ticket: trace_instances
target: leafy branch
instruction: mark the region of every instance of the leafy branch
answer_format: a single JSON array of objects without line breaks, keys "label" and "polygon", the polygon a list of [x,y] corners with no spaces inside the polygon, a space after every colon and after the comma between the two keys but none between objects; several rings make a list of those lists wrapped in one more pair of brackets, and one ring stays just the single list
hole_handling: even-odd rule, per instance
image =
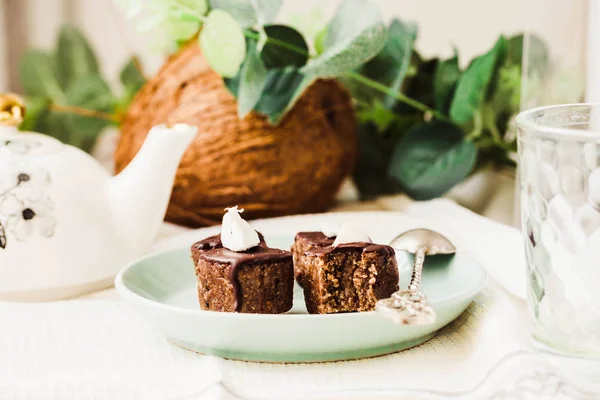
[{"label": "leafy branch", "polygon": [[[284,62],[291,57],[289,53],[290,52],[306,57],[300,65],[296,64],[293,66],[302,66],[311,59],[309,51],[307,46],[300,34],[292,28],[278,25],[267,25],[262,28],[262,33],[252,29],[244,29],[240,32],[247,38],[257,43],[264,40],[264,46],[278,46],[282,51],[274,51],[275,55],[282,58]],[[421,111],[428,113],[433,116],[444,121],[451,122],[446,116],[434,109],[420,102],[405,95],[401,92],[390,88],[356,71],[348,70],[344,75],[373,89],[389,96],[409,106]],[[221,12],[217,13],[221,24],[210,25],[203,27],[209,31],[201,34],[200,42],[203,43],[202,36],[206,37],[209,36],[216,41],[222,40],[223,36],[211,30],[217,29],[225,33],[225,30],[232,32],[239,31],[240,28],[232,17],[223,19]],[[230,66],[230,63],[223,67],[220,66],[221,58],[211,58],[213,43],[206,40],[204,45],[205,55],[217,71],[223,71]],[[342,6],[342,13],[351,7],[359,7],[359,9],[354,8],[354,12],[361,12],[360,8],[373,11],[372,7],[367,2],[350,0],[345,8]],[[240,4],[233,2],[226,2],[223,4],[220,2],[215,2],[217,6],[221,6],[226,12],[228,11],[235,15],[235,11]],[[373,30],[373,26],[381,25],[380,18],[375,18],[376,24],[368,26],[366,30],[358,33],[357,37],[365,36]],[[210,23],[211,13],[208,17],[200,16],[194,16],[187,14],[189,18],[193,19],[199,23]],[[292,43],[289,41],[291,34],[301,38],[299,44]],[[331,70],[325,69],[324,76],[328,76]],[[284,116],[280,112],[286,110],[279,110],[278,117]],[[252,10],[251,13],[256,11],[258,16],[261,10]],[[282,36],[269,35],[271,32]],[[242,16],[244,21],[250,17]],[[343,21],[339,23],[347,24],[349,21]],[[286,109],[292,108],[288,103]],[[368,56],[369,59],[377,53]],[[242,46],[238,49],[232,50],[241,50]],[[240,57],[235,57],[236,61]],[[222,49],[221,45],[218,49]],[[277,118],[273,119],[277,122]]]},{"label": "leafy branch", "polygon": [[[361,157],[354,179],[365,196],[383,193],[390,187],[400,187],[414,197],[424,199],[439,196],[473,172],[476,166],[492,162],[502,166],[511,160],[509,154],[516,149],[514,139],[506,135],[509,119],[518,111],[523,34],[506,39],[502,35],[489,51],[473,59],[465,70],[460,70],[457,52],[448,60],[432,59],[425,61],[414,48],[417,32],[416,25],[397,20],[384,28],[378,8],[366,0],[344,0],[319,39],[310,45],[291,27],[265,24],[242,29],[233,17],[218,25],[205,24],[199,36],[204,55],[215,71],[224,71],[220,64],[226,62],[229,69],[233,62],[220,58],[223,54],[211,51],[211,46],[223,48],[227,42],[218,43],[219,29],[228,32],[228,43],[232,32],[238,32],[237,46],[228,48],[228,54],[239,52],[234,58],[238,73],[222,73],[227,86],[237,99],[240,118],[252,109],[267,116],[274,123],[279,122],[309,84],[318,78],[338,78],[347,86],[355,100],[360,123]],[[215,13],[226,12],[238,16],[237,1],[212,1],[213,11],[208,12],[207,21]],[[288,79],[288,89],[273,96],[272,90],[281,79]],[[544,43],[535,39],[537,54],[547,54]],[[270,65],[268,54],[276,54],[278,65]],[[260,13],[260,9],[250,9],[249,13]],[[373,181],[381,181],[381,185],[373,185]]]},{"label": "leafy branch", "polygon": [[[383,23],[379,9],[369,0],[344,0],[329,23],[313,37],[307,38],[292,26],[272,23],[283,0],[180,0],[176,2],[158,0],[145,5],[151,17],[144,24],[146,29],[164,28],[175,43],[188,43],[196,37],[206,60],[236,98],[240,119],[252,111],[262,114],[273,123],[281,121],[310,84],[319,79],[338,79],[352,93],[359,123],[358,136],[361,155],[354,177],[362,195],[369,196],[403,190],[415,198],[424,199],[439,196],[483,165],[510,165],[516,146],[514,135],[507,135],[511,119],[519,108],[521,70],[524,36],[500,37],[489,51],[473,59],[464,70],[460,68],[458,51],[449,59],[424,59],[414,47],[418,31],[416,24],[395,19],[387,26]],[[115,95],[100,75],[96,59],[86,40],[74,28],[67,28],[61,32],[56,51],[51,54],[33,51],[26,54],[22,63],[23,85],[31,100],[22,128],[40,130],[87,149],[101,130],[109,124],[119,124],[119,116],[145,81],[138,61],[133,57],[122,71],[123,95]],[[530,36],[530,51],[539,76],[543,76],[548,60],[547,48],[540,39]]]},{"label": "leafy branch", "polygon": [[393,91],[386,86],[380,83],[353,71],[344,74],[346,76],[359,82],[382,93],[392,97],[401,102],[425,113],[429,113],[439,120],[451,123],[451,121],[447,116],[436,110],[422,103],[407,96],[400,92]]},{"label": "leafy branch", "polygon": [[60,31],[55,50],[51,53],[37,50],[27,50],[20,60],[20,79],[26,95],[26,115],[19,129],[37,131],[51,135],[66,143],[74,145],[87,151],[91,150],[98,136],[107,126],[120,124],[120,111],[126,110],[134,96],[145,82],[139,62],[136,57],[132,57],[123,68],[120,75],[122,86],[120,94],[115,93],[101,75],[98,60],[89,43],[78,29],[66,25]]},{"label": "leafy branch", "polygon": [[120,119],[116,115],[109,113],[98,111],[92,109],[88,109],[76,106],[64,106],[59,104],[51,103],[48,106],[49,110],[62,113],[69,113],[85,117],[100,119],[116,123],[120,123]]}]

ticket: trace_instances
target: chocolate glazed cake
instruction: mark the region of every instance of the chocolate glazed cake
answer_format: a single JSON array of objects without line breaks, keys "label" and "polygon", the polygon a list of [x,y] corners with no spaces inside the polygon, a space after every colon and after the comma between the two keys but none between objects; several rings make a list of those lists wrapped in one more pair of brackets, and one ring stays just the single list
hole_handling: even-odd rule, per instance
[{"label": "chocolate glazed cake", "polygon": [[398,268],[394,250],[389,246],[363,242],[340,244],[336,246],[316,247],[305,251],[301,257],[303,265],[302,276],[305,301],[308,312],[312,314],[317,314],[374,310],[377,299],[386,298],[399,289],[399,279]]},{"label": "chocolate glazed cake", "polygon": [[196,243],[192,247],[192,257],[196,266],[196,273],[198,280],[198,292],[200,307],[204,310],[231,312],[271,314],[283,313],[291,309],[293,297],[293,267],[292,254],[287,251],[267,247],[263,237],[259,234],[260,244],[248,250],[241,252],[231,251],[223,246],[219,235],[208,238]]},{"label": "chocolate glazed cake", "polygon": [[294,243],[291,249],[293,255],[294,267],[294,273],[296,281],[302,286],[302,278],[305,268],[302,255],[307,251],[316,248],[331,246],[335,240],[336,236],[329,237],[322,232],[298,232],[295,237]]}]

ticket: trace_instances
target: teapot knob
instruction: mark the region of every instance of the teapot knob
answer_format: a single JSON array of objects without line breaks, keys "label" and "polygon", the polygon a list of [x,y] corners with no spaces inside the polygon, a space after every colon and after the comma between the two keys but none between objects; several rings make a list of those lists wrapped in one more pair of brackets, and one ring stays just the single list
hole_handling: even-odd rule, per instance
[{"label": "teapot knob", "polygon": [[25,107],[23,99],[19,96],[15,94],[11,93],[0,94],[0,125],[9,126],[18,126],[23,120],[25,112]]}]

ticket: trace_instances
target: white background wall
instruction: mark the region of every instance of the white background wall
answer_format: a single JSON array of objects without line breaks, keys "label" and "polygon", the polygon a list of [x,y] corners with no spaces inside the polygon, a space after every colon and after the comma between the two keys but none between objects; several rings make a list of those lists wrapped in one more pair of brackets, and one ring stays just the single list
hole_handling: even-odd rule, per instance
[{"label": "white background wall", "polygon": [[[424,55],[451,55],[453,45],[459,48],[463,64],[475,55],[489,49],[500,33],[509,34],[530,29],[546,37],[551,44],[554,55],[576,66],[584,66],[584,59],[587,0],[379,0],[375,0],[387,20],[399,15],[402,19],[415,21],[421,26],[417,46]],[[133,50],[140,55],[149,74],[161,64],[163,56],[150,51],[152,37],[139,34],[111,0],[21,0],[27,3],[26,23],[29,31],[29,46],[48,48],[53,47],[59,25],[66,20],[78,25],[86,32],[98,54],[107,77],[114,81],[121,66]],[[286,0],[279,19],[288,21],[292,15],[300,12],[307,13],[317,7],[321,8],[326,15],[330,15],[339,3],[339,0]],[[3,75],[0,68],[0,88],[4,88]]]}]

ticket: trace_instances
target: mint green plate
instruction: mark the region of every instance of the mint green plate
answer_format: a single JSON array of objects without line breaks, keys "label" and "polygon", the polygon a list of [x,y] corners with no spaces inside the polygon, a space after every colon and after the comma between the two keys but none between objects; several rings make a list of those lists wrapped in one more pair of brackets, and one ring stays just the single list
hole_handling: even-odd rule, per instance
[{"label": "mint green plate", "polygon": [[[297,285],[294,295],[294,307],[288,314],[274,315],[244,314],[203,311],[199,309],[196,290],[196,280],[188,246],[148,256],[125,268],[116,278],[116,287],[125,300],[131,303],[141,316],[166,335],[174,343],[193,351],[231,359],[267,362],[319,362],[355,359],[377,356],[395,352],[421,344],[434,336],[436,331],[456,318],[466,309],[485,283],[486,275],[482,267],[467,253],[460,251],[453,257],[442,256],[428,257],[425,265],[422,288],[437,314],[436,323],[426,326],[399,326],[373,312],[320,315],[307,314],[301,289]],[[401,252],[398,256],[401,287],[405,287],[409,279],[412,257]],[[289,248],[293,239],[292,235],[265,235],[270,247]]]}]

